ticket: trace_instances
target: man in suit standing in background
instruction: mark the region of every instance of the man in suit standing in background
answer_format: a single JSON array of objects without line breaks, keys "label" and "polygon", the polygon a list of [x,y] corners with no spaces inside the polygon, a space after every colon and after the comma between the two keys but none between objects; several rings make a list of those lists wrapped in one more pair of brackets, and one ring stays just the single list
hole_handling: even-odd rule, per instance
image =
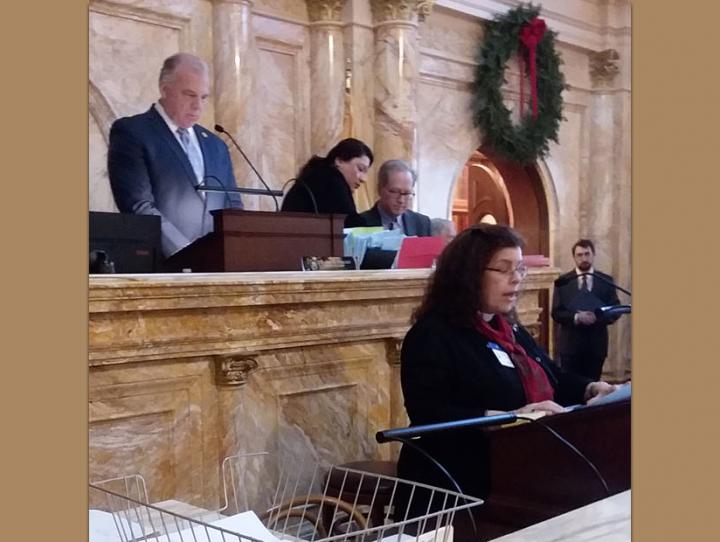
[{"label": "man in suit standing in background", "polygon": [[377,175],[379,198],[371,209],[360,214],[360,218],[365,226],[381,226],[387,229],[400,229],[406,236],[431,236],[431,223],[429,217],[408,209],[413,196],[416,177],[414,172],[403,160],[388,160],[381,165]]},{"label": "man in suit standing in background", "polygon": [[162,248],[164,256],[168,257],[213,229],[213,221],[210,210],[228,207],[241,209],[243,205],[239,193],[203,193],[196,190],[198,184],[203,183],[210,188],[233,189],[237,187],[228,150],[223,141],[205,128],[197,124],[210,94],[208,66],[202,59],[188,53],[177,53],[164,61],[159,78],[160,98],[147,112],[116,120],[111,127],[108,154],[108,171],[112,190],[117,206],[122,213],[156,215],[161,217]]},{"label": "man in suit standing in background", "polygon": [[[556,281],[553,297],[552,317],[560,326],[557,353],[563,368],[595,380],[599,380],[608,349],[608,333],[607,326],[616,320],[620,315],[601,320],[594,314],[594,309],[603,306],[620,304],[617,295],[612,276],[596,271],[593,266],[595,251],[592,241],[582,238],[573,245],[572,251],[576,266],[574,270],[559,277]],[[582,273],[592,273],[587,276]]]}]

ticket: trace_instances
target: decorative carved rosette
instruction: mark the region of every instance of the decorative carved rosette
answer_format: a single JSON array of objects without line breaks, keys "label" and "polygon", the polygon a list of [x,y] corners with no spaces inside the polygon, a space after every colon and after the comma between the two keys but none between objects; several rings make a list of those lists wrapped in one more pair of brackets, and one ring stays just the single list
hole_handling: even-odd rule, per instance
[{"label": "decorative carved rosette", "polygon": [[371,0],[371,5],[373,16],[375,23],[387,22],[391,21],[420,22],[424,21],[430,13],[435,0]]},{"label": "decorative carved rosette", "polygon": [[255,359],[250,357],[218,356],[215,359],[215,370],[216,382],[218,386],[239,387],[245,385],[251,372],[257,369],[259,365]]},{"label": "decorative carved rosette", "polygon": [[612,83],[615,77],[619,72],[619,62],[620,57],[618,52],[613,49],[607,49],[599,52],[590,52],[589,56],[590,62],[590,75],[592,80],[595,85],[607,85]]},{"label": "decorative carved rosette", "polygon": [[341,13],[346,0],[306,0],[309,18],[311,22],[328,22],[326,21],[339,22],[341,19]]}]

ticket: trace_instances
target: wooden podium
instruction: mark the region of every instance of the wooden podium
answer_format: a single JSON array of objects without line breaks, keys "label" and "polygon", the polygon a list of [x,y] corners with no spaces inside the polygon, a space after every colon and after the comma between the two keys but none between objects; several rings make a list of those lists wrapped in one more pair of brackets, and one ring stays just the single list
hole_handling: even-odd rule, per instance
[{"label": "wooden podium", "polygon": [[301,271],[301,257],[306,256],[343,256],[343,227],[345,214],[317,214],[286,212],[273,212],[221,209],[212,212],[214,219],[214,231],[195,241],[166,260],[163,267],[165,271],[174,272],[190,269],[194,272],[220,272]]},{"label": "wooden podium", "polygon": [[[507,427],[491,429],[491,490],[486,502],[478,511],[478,530],[481,536],[476,540],[488,540],[523,528],[607,497],[602,484],[587,464],[547,430],[535,423],[523,423]],[[619,402],[580,410],[565,414],[543,418],[543,422],[569,441],[595,465],[605,480],[612,495],[630,489],[630,399]]]}]

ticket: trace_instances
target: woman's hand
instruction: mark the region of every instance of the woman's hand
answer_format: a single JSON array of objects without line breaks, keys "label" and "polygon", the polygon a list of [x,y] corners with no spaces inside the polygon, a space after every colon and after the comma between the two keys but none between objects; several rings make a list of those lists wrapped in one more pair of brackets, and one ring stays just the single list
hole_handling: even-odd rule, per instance
[{"label": "woman's hand", "polygon": [[513,411],[516,414],[542,412],[548,415],[557,414],[566,412],[566,409],[552,400],[546,400],[541,402],[531,403]]},{"label": "woman's hand", "polygon": [[596,382],[592,382],[587,385],[584,396],[587,405],[591,405],[602,397],[616,390],[619,386],[613,385],[603,381],[598,381]]}]

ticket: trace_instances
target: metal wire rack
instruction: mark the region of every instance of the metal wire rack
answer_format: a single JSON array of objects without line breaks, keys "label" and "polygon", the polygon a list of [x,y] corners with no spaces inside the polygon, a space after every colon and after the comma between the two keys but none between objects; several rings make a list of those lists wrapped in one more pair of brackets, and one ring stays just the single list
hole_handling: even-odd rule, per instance
[{"label": "metal wire rack", "polygon": [[457,513],[463,513],[482,504],[482,500],[455,492],[397,478],[332,465],[322,462],[276,461],[267,452],[239,454],[225,458],[222,464],[222,484],[221,507],[217,510],[208,510],[175,500],[149,503],[146,482],[139,474],[90,483],[91,542],[280,542],[332,542],[336,541],[369,542],[453,542],[453,521]]}]

